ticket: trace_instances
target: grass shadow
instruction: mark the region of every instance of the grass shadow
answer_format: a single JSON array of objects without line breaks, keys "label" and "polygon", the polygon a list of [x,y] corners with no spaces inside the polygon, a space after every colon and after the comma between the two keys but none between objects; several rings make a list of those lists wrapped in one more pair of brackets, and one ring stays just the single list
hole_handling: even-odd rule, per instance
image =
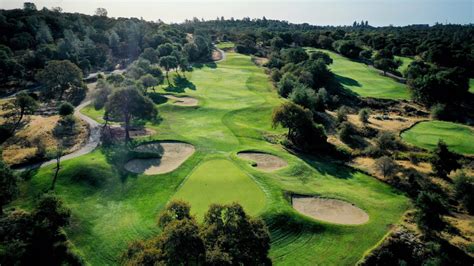
[{"label": "grass shadow", "polygon": [[156,104],[159,105],[167,102],[168,100],[169,99],[165,97],[158,93],[154,92],[150,92],[146,95]]},{"label": "grass shadow", "polygon": [[352,178],[357,171],[353,169],[335,161],[334,159],[329,158],[325,158],[318,156],[300,153],[293,153],[305,162],[314,169],[323,175],[330,175],[340,179],[348,179]]},{"label": "grass shadow", "polygon": [[358,81],[348,77],[346,77],[339,75],[335,74],[335,78],[340,84],[348,86],[354,86],[361,87],[361,85]]}]

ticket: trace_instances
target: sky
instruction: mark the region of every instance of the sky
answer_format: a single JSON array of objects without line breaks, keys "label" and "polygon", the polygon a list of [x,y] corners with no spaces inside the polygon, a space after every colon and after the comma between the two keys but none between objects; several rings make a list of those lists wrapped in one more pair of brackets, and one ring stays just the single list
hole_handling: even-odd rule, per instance
[{"label": "sky", "polygon": [[[186,19],[190,19],[194,17],[208,19],[214,19],[219,16],[239,18],[243,17],[276,19],[288,21],[294,23],[307,23],[315,25],[350,25],[355,21],[368,20],[370,25],[376,26],[420,24],[448,23],[463,24],[474,24],[474,0],[292,0],[173,0],[42,0],[38,1],[30,0],[40,9],[44,7],[60,7],[66,12],[76,12],[88,14],[94,14],[96,8],[102,7],[107,9],[109,17],[135,17],[153,21],[160,19],[168,23],[173,22],[182,22]],[[0,0],[0,9],[9,9],[22,7],[24,0]]]}]

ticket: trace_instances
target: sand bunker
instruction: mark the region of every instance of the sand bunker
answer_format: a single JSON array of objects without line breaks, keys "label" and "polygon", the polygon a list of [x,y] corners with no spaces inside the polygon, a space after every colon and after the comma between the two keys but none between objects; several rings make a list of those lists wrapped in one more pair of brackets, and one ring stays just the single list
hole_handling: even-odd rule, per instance
[{"label": "sand bunker", "polygon": [[274,171],[282,168],[288,166],[287,162],[277,156],[261,152],[240,152],[236,155],[238,156],[245,159],[250,160],[256,163],[255,167],[264,171]]},{"label": "sand bunker", "polygon": [[347,202],[339,200],[306,196],[292,196],[292,204],[294,209],[303,214],[316,219],[332,223],[354,225],[366,223],[369,219],[369,217],[365,211]]},{"label": "sand bunker", "polygon": [[195,98],[189,97],[187,96],[179,97],[172,95],[162,95],[165,97],[169,99],[174,101],[173,103],[174,105],[183,106],[197,106],[198,104],[198,100]]},{"label": "sand bunker", "polygon": [[134,151],[142,152],[155,153],[162,158],[133,159],[124,164],[125,169],[131,172],[139,174],[152,175],[168,173],[176,169],[194,153],[195,149],[193,145],[181,142],[164,141],[160,142],[156,142],[142,145],[137,147]]}]

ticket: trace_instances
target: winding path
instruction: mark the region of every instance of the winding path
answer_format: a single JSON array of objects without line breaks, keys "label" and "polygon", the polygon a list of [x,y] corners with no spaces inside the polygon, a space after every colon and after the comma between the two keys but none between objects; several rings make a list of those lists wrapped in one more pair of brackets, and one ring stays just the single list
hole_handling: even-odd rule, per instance
[{"label": "winding path", "polygon": [[[80,112],[81,109],[90,104],[91,100],[84,101],[75,108],[74,115],[79,118],[86,122],[89,126],[89,137],[85,145],[79,149],[73,152],[68,154],[61,157],[61,161],[67,160],[81,156],[91,152],[97,147],[100,142],[100,124],[94,120]],[[50,165],[56,163],[56,159],[53,159],[48,161],[25,165],[14,169],[21,171],[33,169],[42,167]]]},{"label": "winding path", "polygon": [[225,52],[221,49],[216,46],[213,47],[221,54],[221,58],[219,60],[213,61],[215,62],[219,62],[225,60],[226,56]]}]

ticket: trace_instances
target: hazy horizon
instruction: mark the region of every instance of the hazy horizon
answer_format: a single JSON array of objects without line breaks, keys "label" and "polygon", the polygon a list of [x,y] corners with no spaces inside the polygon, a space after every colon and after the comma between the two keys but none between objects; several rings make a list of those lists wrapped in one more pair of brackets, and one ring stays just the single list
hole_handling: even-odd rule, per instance
[{"label": "hazy horizon", "polygon": [[[442,0],[427,1],[423,0],[402,1],[390,0],[339,0],[333,1],[325,0],[273,1],[269,0],[241,1],[222,0],[218,1],[178,0],[174,1],[164,0],[140,0],[136,1],[90,0],[79,1],[69,0],[44,0],[42,1],[29,1],[35,3],[38,9],[57,7],[61,7],[64,12],[77,12],[92,15],[99,6],[107,9],[109,17],[135,17],[153,21],[160,19],[168,23],[178,23],[194,17],[201,18],[208,20],[223,16],[227,19],[232,17],[239,19],[244,17],[257,18],[265,17],[271,19],[285,20],[294,23],[307,23],[315,25],[350,25],[355,21],[368,20],[370,25],[377,26],[386,26],[390,25],[401,26],[415,24],[429,24],[442,23],[467,24],[474,23],[474,0],[454,0],[450,1]],[[24,1],[12,0],[0,0],[0,9],[22,8]]]}]

